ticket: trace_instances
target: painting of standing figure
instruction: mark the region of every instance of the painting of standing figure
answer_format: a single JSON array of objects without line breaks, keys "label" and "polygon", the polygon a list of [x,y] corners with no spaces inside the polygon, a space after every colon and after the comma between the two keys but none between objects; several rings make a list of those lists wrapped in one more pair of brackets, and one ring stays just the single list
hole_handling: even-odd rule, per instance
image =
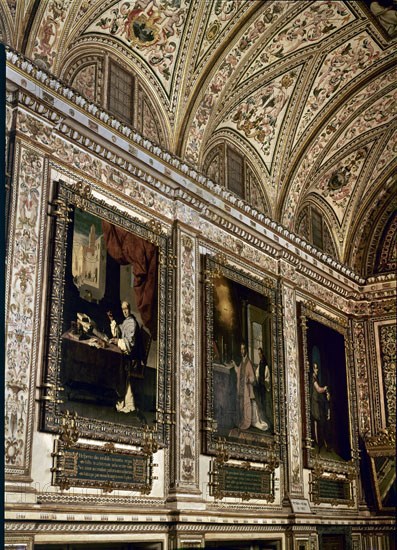
[{"label": "painting of standing figure", "polygon": [[306,336],[305,340],[306,364],[306,382],[308,407],[310,412],[307,425],[312,443],[312,449],[315,454],[325,459],[341,461],[347,461],[351,460],[351,454],[348,393],[344,334],[314,319],[307,317],[306,322]]},{"label": "painting of standing figure", "polygon": [[223,268],[223,274],[217,272],[207,290],[207,336],[208,340],[207,373],[208,417],[213,418],[216,425],[215,437],[223,438],[238,449],[238,445],[264,446],[272,444],[275,430],[275,406],[274,394],[278,381],[276,377],[277,363],[274,342],[275,332],[275,317],[271,308],[275,298],[274,290],[238,273],[231,269]]}]

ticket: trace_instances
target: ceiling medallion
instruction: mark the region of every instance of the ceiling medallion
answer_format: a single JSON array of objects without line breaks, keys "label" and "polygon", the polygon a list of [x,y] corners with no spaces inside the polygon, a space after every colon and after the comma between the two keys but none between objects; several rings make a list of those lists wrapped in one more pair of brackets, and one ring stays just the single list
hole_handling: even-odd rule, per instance
[{"label": "ceiling medallion", "polygon": [[149,47],[156,43],[159,39],[159,28],[155,24],[155,17],[148,17],[142,13],[139,17],[130,19],[127,24],[126,28],[126,32],[128,39],[131,43],[131,45],[139,47]]},{"label": "ceiling medallion", "polygon": [[328,181],[328,187],[330,191],[335,191],[342,188],[348,183],[350,175],[350,170],[348,167],[344,167],[333,172],[330,177]]},{"label": "ceiling medallion", "polygon": [[206,34],[206,37],[209,42],[212,42],[216,37],[219,32],[221,25],[219,21],[217,20],[213,22],[209,27]]}]

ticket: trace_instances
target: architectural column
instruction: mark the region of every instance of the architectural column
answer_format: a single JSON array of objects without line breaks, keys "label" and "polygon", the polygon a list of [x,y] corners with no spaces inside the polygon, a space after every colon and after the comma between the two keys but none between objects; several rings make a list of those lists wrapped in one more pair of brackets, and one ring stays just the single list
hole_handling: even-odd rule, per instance
[{"label": "architectural column", "polygon": [[40,320],[40,296],[47,209],[47,162],[39,150],[17,139],[16,143],[13,185],[10,210],[11,216],[9,245],[6,256],[11,260],[6,269],[6,348],[7,352],[5,370],[5,463],[7,479],[22,481],[30,481],[30,475],[34,414],[33,414],[38,356],[38,348]]},{"label": "architectural column", "polygon": [[174,393],[173,406],[176,418],[173,435],[173,460],[171,466],[171,488],[169,500],[178,502],[178,507],[183,507],[183,501],[188,494],[190,499],[200,496],[199,485],[199,442],[200,438],[199,423],[200,412],[199,407],[200,399],[198,394],[199,380],[199,346],[198,300],[199,257],[195,233],[177,221],[174,231],[174,240],[176,249],[177,267],[175,302],[176,343],[175,347],[174,384]]}]

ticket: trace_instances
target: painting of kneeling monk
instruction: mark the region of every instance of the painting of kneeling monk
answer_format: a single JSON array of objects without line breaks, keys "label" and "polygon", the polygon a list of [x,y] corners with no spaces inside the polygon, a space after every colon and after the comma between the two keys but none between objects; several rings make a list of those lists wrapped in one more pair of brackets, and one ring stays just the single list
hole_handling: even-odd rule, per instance
[{"label": "painting of kneeling monk", "polygon": [[219,436],[241,443],[255,444],[274,433],[272,351],[272,322],[271,303],[268,297],[238,282],[223,276],[216,278],[213,291],[212,372],[213,394],[213,412]]}]

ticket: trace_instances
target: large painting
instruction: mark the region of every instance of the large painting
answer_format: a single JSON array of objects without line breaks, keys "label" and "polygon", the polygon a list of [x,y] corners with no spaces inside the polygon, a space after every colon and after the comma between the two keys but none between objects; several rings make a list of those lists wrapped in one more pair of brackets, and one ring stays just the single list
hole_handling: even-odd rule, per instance
[{"label": "large painting", "polygon": [[156,411],[163,408],[164,392],[158,393],[158,387],[164,384],[163,359],[166,345],[165,274],[159,259],[167,254],[167,243],[165,237],[139,222],[121,214],[94,199],[82,201],[80,195],[60,183],[59,188],[58,208],[54,230],[55,241],[53,273],[50,289],[51,307],[45,387],[51,389],[45,399],[44,426],[48,429],[55,429],[61,415],[67,412],[77,415],[80,434],[120,441],[131,441],[144,428],[156,426],[159,419]]},{"label": "large painting", "polygon": [[304,390],[304,422],[307,442],[306,449],[309,466],[318,463],[333,465],[352,462],[356,429],[351,419],[351,409],[353,398],[351,383],[348,376],[348,332],[346,327],[308,308],[301,306],[302,346],[302,379]]},{"label": "large painting", "polygon": [[207,438],[207,452],[216,453],[220,441],[224,448],[225,442],[230,456],[246,458],[250,456],[262,461],[270,460],[265,451],[274,444],[274,435],[278,428],[279,403],[276,397],[280,387],[277,350],[275,344],[277,329],[275,310],[276,292],[272,285],[268,286],[236,270],[206,258],[207,283],[206,288],[206,342],[207,346],[206,369],[207,394],[205,415],[207,419],[211,419],[212,427]]}]

